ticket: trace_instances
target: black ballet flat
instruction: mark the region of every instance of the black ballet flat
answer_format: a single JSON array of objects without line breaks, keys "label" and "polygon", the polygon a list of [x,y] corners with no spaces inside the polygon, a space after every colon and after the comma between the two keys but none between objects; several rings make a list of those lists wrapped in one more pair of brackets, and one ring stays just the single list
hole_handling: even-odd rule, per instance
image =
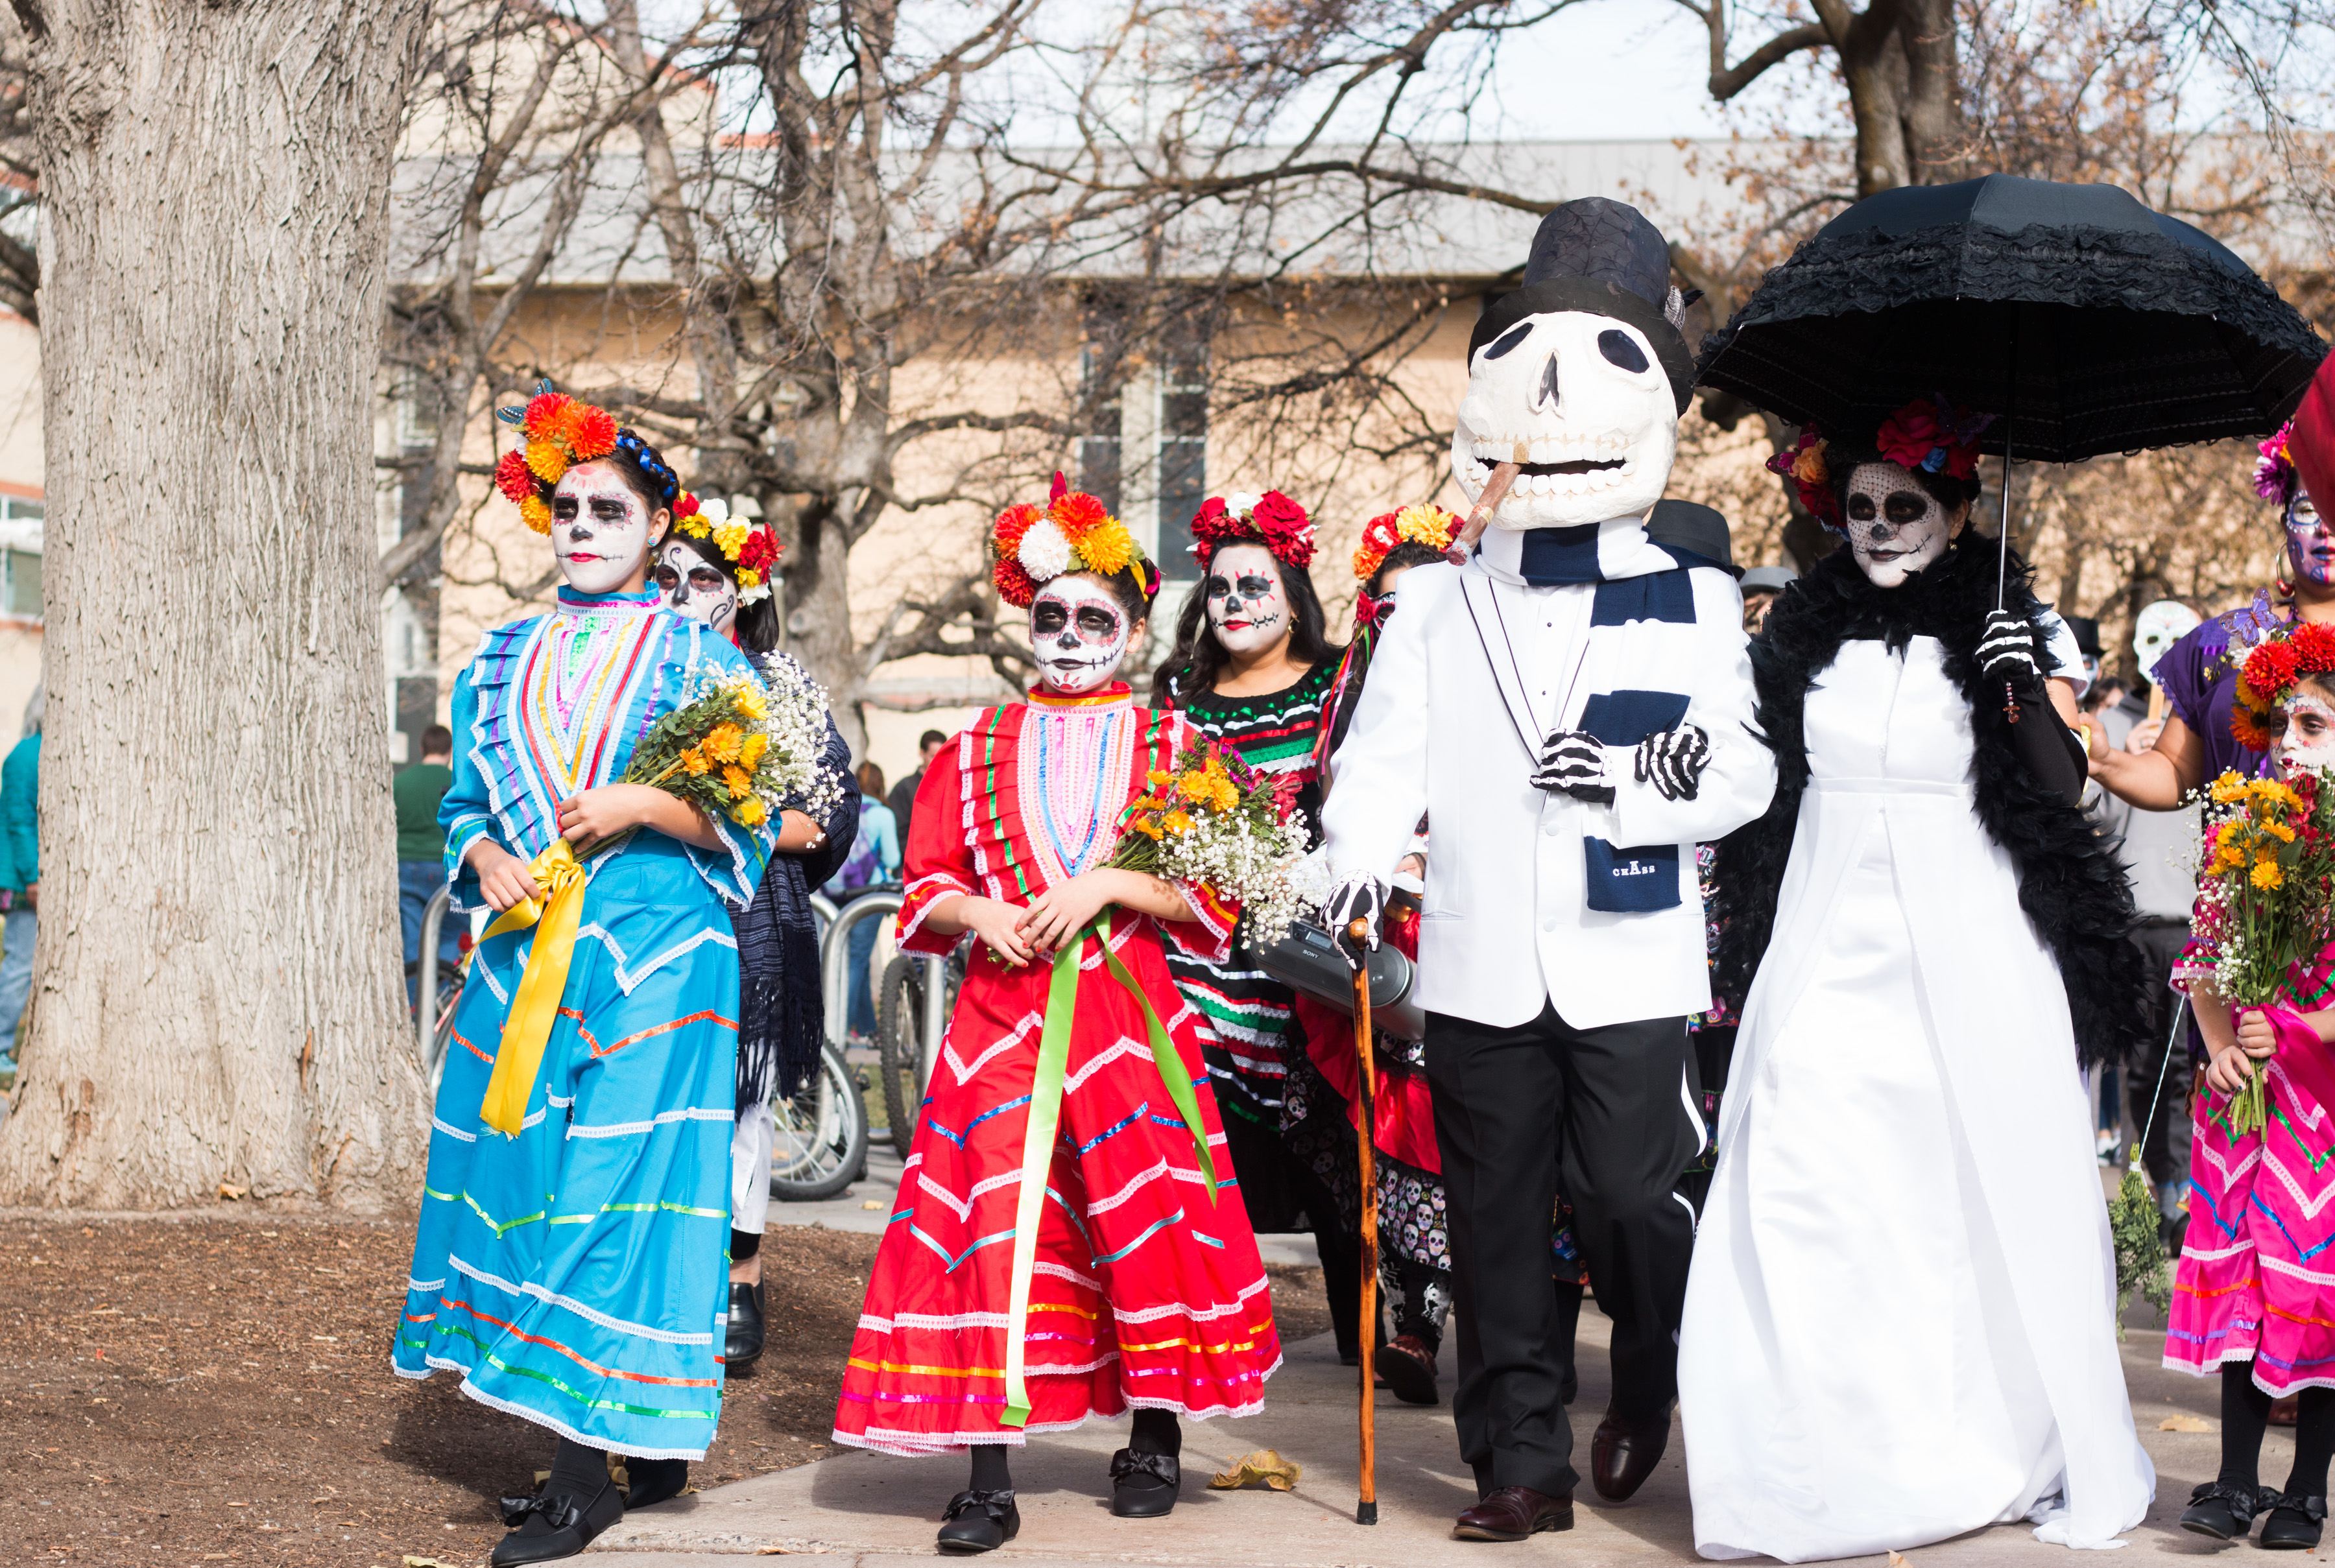
[{"label": "black ballet flat", "polygon": [[2267,1550],[2312,1550],[2320,1544],[2327,1509],[2324,1496],[2305,1497],[2291,1494],[2264,1492],[2259,1503],[2267,1515],[2257,1544]]},{"label": "black ballet flat", "polygon": [[688,1461],[677,1458],[648,1458],[629,1456],[624,1460],[628,1482],[624,1508],[628,1512],[651,1506],[681,1495],[688,1487]]},{"label": "black ballet flat", "polygon": [[949,1504],[935,1543],[943,1553],[969,1554],[992,1551],[1016,1537],[1021,1521],[1012,1488],[986,1491],[966,1490],[956,1495]]},{"label": "black ballet flat", "polygon": [[735,1372],[750,1365],[762,1353],[765,1343],[765,1322],[761,1304],[761,1284],[734,1282],[730,1285],[724,1353],[725,1370]]},{"label": "black ballet flat", "polygon": [[1113,1455],[1109,1473],[1114,1487],[1110,1509],[1116,1517],[1149,1518],[1168,1515],[1177,1503],[1180,1481],[1180,1464],[1177,1456],[1135,1452],[1122,1447]]},{"label": "black ballet flat", "polygon": [[2260,1489],[2214,1482],[2201,1485],[2193,1491],[2191,1505],[2180,1515],[2179,1524],[2184,1530],[2224,1541],[2243,1538],[2251,1530],[2252,1523],[2266,1496],[2278,1496]]},{"label": "black ballet flat", "polygon": [[502,1517],[512,1532],[495,1546],[489,1560],[493,1568],[554,1561],[577,1555],[591,1541],[624,1516],[625,1500],[613,1480],[605,1479],[589,1499],[566,1495],[501,1498]]}]

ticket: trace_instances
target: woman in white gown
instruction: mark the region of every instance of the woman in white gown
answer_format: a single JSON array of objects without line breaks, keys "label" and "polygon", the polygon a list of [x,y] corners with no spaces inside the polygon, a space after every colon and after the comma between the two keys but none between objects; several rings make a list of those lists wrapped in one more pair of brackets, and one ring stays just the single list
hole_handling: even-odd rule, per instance
[{"label": "woman in white gown", "polygon": [[1995,612],[1995,547],[1956,544],[1976,490],[1974,448],[1936,441],[1935,471],[1921,470],[1923,423],[1898,415],[1871,450],[1794,452],[1803,492],[1851,541],[1778,601],[1755,649],[1763,728],[1779,755],[1775,808],[1720,848],[1722,973],[1750,979],[1685,1307],[1679,1374],[1697,1545],[1704,1556],[1820,1560],[1919,1546],[1997,1522],[2032,1518],[2043,1540],[2104,1547],[2144,1516],[2155,1476],[2134,1432],[2116,1340],[2114,1262],[2077,1051],[2120,1056],[2138,978],[2121,934],[2133,908],[2121,873],[2074,803],[2085,773],[2041,663],[2073,643],[2012,562],[2006,614]]}]

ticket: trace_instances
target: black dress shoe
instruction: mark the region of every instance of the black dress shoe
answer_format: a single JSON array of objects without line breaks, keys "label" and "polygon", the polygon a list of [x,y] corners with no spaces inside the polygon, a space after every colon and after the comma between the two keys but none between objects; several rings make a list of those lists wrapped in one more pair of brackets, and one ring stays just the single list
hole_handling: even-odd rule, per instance
[{"label": "black dress shoe", "polygon": [[2265,1492],[2259,1499],[2259,1506],[2268,1513],[2257,1544],[2266,1550],[2311,1550],[2320,1544],[2327,1509],[2324,1496],[2305,1497],[2289,1494]]},{"label": "black dress shoe", "polygon": [[1432,1406],[1439,1402],[1435,1358],[1419,1337],[1405,1333],[1378,1349],[1373,1363],[1377,1375],[1398,1399],[1415,1405]]},{"label": "black dress shoe", "polygon": [[681,1459],[628,1457],[624,1460],[628,1482],[625,1504],[627,1512],[647,1507],[681,1495],[688,1487],[688,1461]]},{"label": "black dress shoe", "polygon": [[1622,1421],[1610,1408],[1595,1430],[1592,1446],[1592,1480],[1597,1494],[1606,1500],[1617,1502],[1630,1498],[1657,1467],[1665,1452],[1671,1429],[1671,1408],[1666,1406],[1658,1417],[1633,1423]]},{"label": "black dress shoe", "polygon": [[1124,1447],[1113,1454],[1109,1472],[1114,1489],[1110,1507],[1113,1515],[1132,1518],[1159,1517],[1170,1514],[1177,1502],[1180,1482],[1180,1464],[1177,1456],[1134,1452]]},{"label": "black dress shoe", "polygon": [[1572,1529],[1574,1516],[1571,1496],[1552,1496],[1521,1486],[1494,1489],[1478,1504],[1458,1515],[1452,1534],[1458,1540],[1519,1541],[1539,1532]]},{"label": "black dress shoe", "polygon": [[760,1283],[732,1282],[730,1289],[725,1350],[725,1368],[733,1370],[751,1363],[763,1350],[765,1340],[764,1319],[761,1308]]},{"label": "black dress shoe", "polygon": [[989,1552],[1017,1536],[1020,1522],[1014,1490],[1009,1489],[960,1492],[949,1502],[936,1544],[942,1553],[964,1554]]},{"label": "black dress shoe", "polygon": [[2223,1541],[2243,1538],[2250,1532],[2253,1517],[2260,1511],[2264,1494],[2261,1489],[2214,1482],[2201,1485],[2193,1491],[2191,1505],[2180,1515],[2179,1524],[2185,1530]]},{"label": "black dress shoe", "polygon": [[501,1498],[502,1517],[512,1532],[495,1546],[489,1560],[493,1568],[554,1561],[579,1554],[592,1540],[621,1518],[625,1511],[624,1498],[613,1480],[605,1479],[588,1499],[567,1494]]}]

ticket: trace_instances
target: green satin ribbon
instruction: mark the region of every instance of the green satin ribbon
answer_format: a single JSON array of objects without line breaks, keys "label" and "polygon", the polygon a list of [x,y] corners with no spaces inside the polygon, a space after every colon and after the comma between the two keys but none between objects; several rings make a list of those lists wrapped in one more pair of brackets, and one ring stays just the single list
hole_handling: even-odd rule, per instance
[{"label": "green satin ribbon", "polygon": [[1098,936],[1109,973],[1137,1002],[1145,1019],[1154,1066],[1193,1143],[1197,1163],[1213,1206],[1217,1197],[1217,1183],[1191,1079],[1148,998],[1109,944],[1110,923],[1108,910],[1058,953],[1052,968],[1025,1131],[1012,1264],[1005,1373],[1006,1406],[1001,1424],[1016,1428],[1026,1426],[1030,1412],[1025,1374],[1026,1327],[1038,1231],[1059,1121],[1085,939]]}]

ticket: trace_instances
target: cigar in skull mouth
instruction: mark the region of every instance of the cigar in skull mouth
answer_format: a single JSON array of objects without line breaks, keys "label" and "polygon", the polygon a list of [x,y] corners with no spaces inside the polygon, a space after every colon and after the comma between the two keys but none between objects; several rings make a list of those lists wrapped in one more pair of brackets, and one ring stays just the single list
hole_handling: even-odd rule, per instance
[{"label": "cigar in skull mouth", "polygon": [[1503,461],[1496,465],[1478,498],[1453,544],[1454,557],[1463,557],[1476,545],[1521,469],[1517,461]]}]

